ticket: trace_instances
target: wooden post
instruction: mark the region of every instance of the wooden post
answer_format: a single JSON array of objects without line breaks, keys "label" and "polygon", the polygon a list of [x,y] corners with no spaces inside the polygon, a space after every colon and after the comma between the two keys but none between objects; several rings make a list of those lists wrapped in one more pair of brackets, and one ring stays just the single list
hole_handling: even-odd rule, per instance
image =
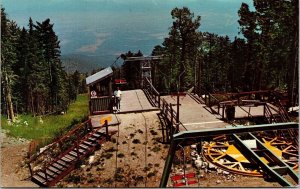
[{"label": "wooden post", "polygon": [[169,104],[170,108],[171,119],[171,123],[173,126],[173,118],[174,120],[173,116],[173,112],[174,114],[173,109],[171,103]]},{"label": "wooden post", "polygon": [[27,164],[29,168],[31,177],[33,176],[33,173],[32,168],[30,163],[27,163]]},{"label": "wooden post", "polygon": [[162,124],[161,127],[162,133],[162,137],[163,143],[165,143],[165,139],[164,128],[164,124]]},{"label": "wooden post", "polygon": [[158,95],[158,108],[160,108],[160,104],[161,98],[160,100],[160,95]]},{"label": "wooden post", "polygon": [[176,120],[176,128],[178,132],[179,130],[179,94],[177,94],[177,107]]},{"label": "wooden post", "polygon": [[173,126],[174,118],[174,113],[173,108],[171,104],[171,102],[169,106],[170,106],[171,117],[170,128],[170,139],[172,140],[173,139],[174,129],[174,124]]},{"label": "wooden post", "polygon": [[224,119],[225,109],[225,104],[223,104],[222,109],[222,119]]},{"label": "wooden post", "polygon": [[266,113],[265,107],[266,108],[264,103],[264,107],[263,112],[264,117],[266,117],[265,113]]},{"label": "wooden post", "polygon": [[62,152],[63,148],[62,150],[62,143],[60,139],[58,142],[60,151]]},{"label": "wooden post", "polygon": [[79,154],[79,147],[78,142],[79,138],[77,132],[76,135],[76,148],[77,156],[78,160],[80,155]]},{"label": "wooden post", "polygon": [[169,135],[170,128],[168,127],[171,125],[167,124],[166,127],[166,142],[169,143],[170,142]]},{"label": "wooden post", "polygon": [[45,180],[48,182],[48,177],[46,173],[46,168],[44,167]]},{"label": "wooden post", "polygon": [[173,139],[174,130],[173,123],[170,123],[170,141],[174,140]]},{"label": "wooden post", "polygon": [[91,96],[90,92],[91,94],[90,87],[89,85],[88,87],[88,96],[89,110],[89,114],[90,116],[92,112],[91,111]]},{"label": "wooden post", "polygon": [[106,119],[105,121],[106,135],[106,141],[109,141],[109,137],[108,128],[108,123]]},{"label": "wooden post", "polygon": [[109,82],[109,97],[110,109],[109,109],[111,113],[113,111],[113,107],[112,103],[113,105],[112,100],[112,77],[110,77]]}]

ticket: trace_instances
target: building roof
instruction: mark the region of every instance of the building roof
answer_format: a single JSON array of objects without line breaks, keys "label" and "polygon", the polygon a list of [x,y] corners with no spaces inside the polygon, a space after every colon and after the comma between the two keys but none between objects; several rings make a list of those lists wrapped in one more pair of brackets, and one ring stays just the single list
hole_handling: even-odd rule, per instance
[{"label": "building roof", "polygon": [[108,68],[102,70],[86,78],[86,84],[89,85],[94,84],[94,83],[102,80],[112,75],[113,73],[112,69],[110,68],[112,67],[108,67]]},{"label": "building roof", "polygon": [[127,57],[125,60],[125,62],[132,61],[138,61],[153,60],[158,60],[162,59],[162,56],[147,56],[145,57],[143,56],[139,57]]}]

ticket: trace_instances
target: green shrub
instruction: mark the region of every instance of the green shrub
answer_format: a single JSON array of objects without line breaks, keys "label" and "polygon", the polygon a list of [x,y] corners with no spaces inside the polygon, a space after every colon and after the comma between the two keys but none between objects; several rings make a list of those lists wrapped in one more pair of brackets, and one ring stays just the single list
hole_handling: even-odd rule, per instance
[{"label": "green shrub", "polygon": [[133,133],[131,133],[130,136],[132,138],[136,135]]},{"label": "green shrub", "polygon": [[109,178],[110,179],[106,179],[104,182],[104,183],[112,185],[111,184],[113,183],[113,179]]},{"label": "green shrub", "polygon": [[111,138],[111,142],[114,143],[118,142],[117,141],[116,138]]},{"label": "green shrub", "polygon": [[116,156],[119,158],[122,158],[126,156],[122,153],[120,153]]},{"label": "green shrub", "polygon": [[157,152],[161,150],[162,149],[158,146],[156,146],[151,149],[153,152]]},{"label": "green shrub", "polygon": [[156,175],[154,172],[151,172],[147,174],[147,177],[150,178]]},{"label": "green shrub", "polygon": [[131,142],[135,144],[140,144],[141,143],[139,139],[135,139]]},{"label": "green shrub", "polygon": [[109,159],[114,155],[111,153],[104,153],[100,156],[105,158],[107,159]]},{"label": "green shrub", "polygon": [[143,134],[143,131],[140,129],[136,130],[139,132],[137,133]]},{"label": "green shrub", "polygon": [[120,182],[122,182],[124,178],[124,176],[119,173],[115,173],[114,177],[115,179],[115,181]]},{"label": "green shrub", "polygon": [[143,171],[146,172],[150,170],[150,167],[146,166],[147,167],[144,167]]},{"label": "green shrub", "polygon": [[150,133],[153,135],[157,135],[159,134],[155,131],[154,130],[150,130]]},{"label": "green shrub", "polygon": [[72,175],[69,175],[66,179],[67,182],[72,182],[76,184],[80,182],[81,182],[81,177],[80,176],[71,174]]},{"label": "green shrub", "polygon": [[118,151],[113,147],[108,148],[110,149],[105,150],[105,152],[113,152]]},{"label": "green shrub", "polygon": [[88,178],[87,182],[90,183],[94,182],[95,181],[94,178]]},{"label": "green shrub", "polygon": [[131,156],[137,156],[137,153],[133,152],[131,152]]}]

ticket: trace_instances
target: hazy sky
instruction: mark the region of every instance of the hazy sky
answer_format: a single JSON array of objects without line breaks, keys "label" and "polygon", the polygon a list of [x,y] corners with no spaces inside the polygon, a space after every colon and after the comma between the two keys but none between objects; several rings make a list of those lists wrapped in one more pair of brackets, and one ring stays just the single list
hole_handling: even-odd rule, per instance
[{"label": "hazy sky", "polygon": [[54,25],[54,29],[61,42],[62,55],[77,54],[92,58],[100,64],[109,64],[119,55],[129,50],[134,51],[140,50],[146,55],[150,54],[154,46],[162,43],[164,38],[168,35],[168,30],[172,23],[172,19],[170,13],[173,8],[186,6],[197,15],[201,15],[201,23],[200,30],[215,33],[221,35],[228,35],[232,40],[238,33],[238,16],[237,12],[242,2],[252,5],[252,0],[2,0],[2,3],[10,19],[15,20],[19,26],[23,26],[27,28],[29,17],[32,17],[33,21],[42,21],[49,18]]}]

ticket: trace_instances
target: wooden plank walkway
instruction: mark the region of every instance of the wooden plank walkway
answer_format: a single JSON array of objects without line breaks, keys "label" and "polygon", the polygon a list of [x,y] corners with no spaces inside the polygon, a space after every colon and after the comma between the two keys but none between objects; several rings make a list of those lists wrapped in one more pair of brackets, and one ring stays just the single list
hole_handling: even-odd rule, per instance
[{"label": "wooden plank walkway", "polygon": [[[258,106],[235,106],[235,119],[239,119],[253,117],[263,117],[264,115],[264,106],[262,105]],[[274,109],[278,110],[279,109],[275,106],[269,103],[267,103],[269,107],[273,107],[273,110],[272,108],[270,109],[273,115],[277,115],[278,114]],[[217,106],[213,106],[212,109],[217,112],[218,111]],[[220,114],[223,114],[221,113],[222,109],[220,109]]]},{"label": "wooden plank walkway", "polygon": [[121,111],[117,114],[124,113],[133,113],[149,111],[153,111],[160,110],[156,107],[153,107],[148,100],[144,93],[141,89],[136,89],[138,90],[134,90],[122,91],[122,96],[120,106]]},{"label": "wooden plank walkway", "polygon": [[[214,128],[223,128],[227,125],[230,123],[226,123],[220,119],[221,117],[222,116],[216,114],[212,114],[209,110],[209,108],[204,104],[200,104],[198,103],[188,95],[184,96],[186,97],[180,97],[180,116],[179,121],[183,124],[184,128],[180,127],[180,131],[191,130],[211,129]],[[177,97],[173,96],[174,97],[167,95],[169,96],[162,96],[167,102],[173,104],[173,107],[176,112]]]},{"label": "wooden plank walkway", "polygon": [[[156,111],[160,110],[156,107],[153,107],[150,103],[142,90],[138,89],[139,90],[134,90],[122,91],[122,97],[120,107],[121,111],[116,114],[120,114],[131,113],[136,113],[150,111]],[[91,122],[93,127],[98,127],[103,124],[100,124],[100,120],[105,117],[111,116],[112,120],[108,122],[108,126],[112,126],[119,125],[121,121],[117,117],[115,113],[110,113],[112,114],[106,114],[90,116]],[[109,132],[111,129],[114,130],[112,127],[109,127]]]},{"label": "wooden plank walkway", "polygon": [[111,120],[112,121],[108,122],[108,126],[114,126],[120,124],[120,122],[116,116],[115,114],[103,114],[99,115],[96,115],[88,117],[91,119],[91,123],[94,128],[102,126],[103,124],[100,123],[100,120],[103,118],[110,117],[111,115]]}]

